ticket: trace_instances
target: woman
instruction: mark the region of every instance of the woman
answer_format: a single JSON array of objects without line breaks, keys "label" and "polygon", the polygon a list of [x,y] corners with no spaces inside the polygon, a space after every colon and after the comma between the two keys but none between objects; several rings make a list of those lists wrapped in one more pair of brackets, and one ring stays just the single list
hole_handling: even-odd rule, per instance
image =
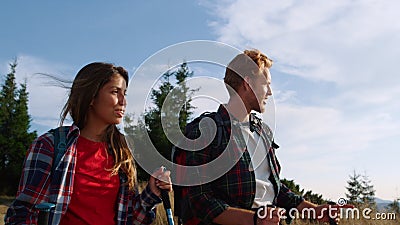
[{"label": "woman", "polygon": [[63,109],[61,116],[61,125],[69,114],[73,121],[73,125],[67,128],[66,137],[66,150],[58,164],[52,169],[54,158],[54,134],[50,132],[41,136],[34,141],[27,153],[16,199],[9,208],[5,220],[6,224],[36,224],[38,213],[34,206],[42,202],[52,202],[56,204],[55,210],[50,213],[50,224],[72,225],[87,224],[150,224],[155,216],[155,205],[160,202],[161,189],[172,190],[169,173],[159,169],[152,175],[146,188],[139,194],[136,178],[136,171],[133,158],[124,137],[115,126],[123,120],[126,104],[126,93],[128,81],[128,73],[124,68],[105,63],[96,62],[87,65],[80,70],[73,81],[68,100]]}]

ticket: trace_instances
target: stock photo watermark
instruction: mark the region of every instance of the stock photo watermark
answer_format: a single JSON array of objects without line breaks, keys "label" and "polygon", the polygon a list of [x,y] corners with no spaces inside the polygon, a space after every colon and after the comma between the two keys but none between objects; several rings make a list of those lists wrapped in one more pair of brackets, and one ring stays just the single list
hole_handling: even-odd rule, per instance
[{"label": "stock photo watermark", "polygon": [[344,207],[347,205],[347,201],[343,198],[339,198],[336,205],[327,205],[327,207],[323,208],[318,212],[315,208],[305,208],[299,211],[297,208],[293,208],[288,211],[283,210],[285,209],[267,206],[261,207],[256,211],[258,218],[263,219],[269,218],[270,219],[276,215],[278,215],[281,219],[285,219],[289,218],[294,219],[299,219],[320,220],[327,216],[330,218],[336,218],[348,220],[362,220],[360,219],[369,220],[396,220],[398,215],[394,212],[378,212],[374,209],[368,208],[368,207],[361,209],[354,207]]}]

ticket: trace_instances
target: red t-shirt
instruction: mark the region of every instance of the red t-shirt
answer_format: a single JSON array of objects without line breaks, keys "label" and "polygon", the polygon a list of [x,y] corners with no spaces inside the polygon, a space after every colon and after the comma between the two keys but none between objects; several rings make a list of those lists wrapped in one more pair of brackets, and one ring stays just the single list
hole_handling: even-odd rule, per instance
[{"label": "red t-shirt", "polygon": [[115,219],[117,208],[117,197],[120,184],[118,175],[111,176],[111,171],[105,170],[112,168],[114,161],[113,157],[107,153],[107,144],[100,142],[94,142],[83,137],[79,136],[77,144],[77,158],[74,181],[73,191],[68,209],[65,215],[61,219],[60,225],[82,225],[80,224],[110,225],[116,223]]}]

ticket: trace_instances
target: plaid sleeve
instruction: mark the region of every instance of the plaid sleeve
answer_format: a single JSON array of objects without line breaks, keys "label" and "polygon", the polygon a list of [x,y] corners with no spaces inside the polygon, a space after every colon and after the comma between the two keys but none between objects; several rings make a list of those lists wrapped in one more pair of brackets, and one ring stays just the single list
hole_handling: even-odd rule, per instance
[{"label": "plaid sleeve", "polygon": [[282,184],[278,195],[277,198],[277,206],[280,207],[284,208],[288,211],[293,208],[297,208],[298,205],[304,201],[304,198],[301,196],[294,193],[288,188],[283,184]]},{"label": "plaid sleeve", "polygon": [[[133,208],[132,215],[133,219],[132,224],[136,225],[147,224],[151,224],[155,218],[156,212],[155,204],[161,203],[161,198],[159,198],[156,194],[152,193],[149,186],[147,186],[142,192],[141,194],[137,194],[134,198],[132,202]],[[136,193],[138,193],[137,190]]]},{"label": "plaid sleeve", "polygon": [[5,224],[36,224],[37,218],[37,210],[34,209],[35,204],[49,200],[48,190],[48,186],[50,182],[49,176],[51,169],[51,165],[53,157],[53,145],[49,135],[45,134],[36,139],[31,145],[27,152],[21,176],[16,198],[7,211],[5,218]]},{"label": "plaid sleeve", "polygon": [[[213,219],[220,215],[223,211],[224,212],[229,205],[221,199],[216,197],[212,188],[213,182],[205,183],[201,185],[189,186],[184,188],[188,198],[191,212],[198,218],[206,224],[212,223]],[[211,161],[214,156],[218,154],[215,149],[209,146],[199,151],[185,151],[185,164],[188,166],[193,166],[202,165],[207,163]],[[192,140],[196,139],[200,136],[200,132],[197,126],[193,129],[188,133],[187,137]],[[200,177],[208,175],[205,172],[199,171]],[[208,135],[207,128],[209,127],[205,126],[203,132]]]},{"label": "plaid sleeve", "polygon": [[193,213],[206,224],[212,223],[213,220],[227,209],[229,205],[220,199],[214,197],[213,193],[211,189],[211,184],[205,184],[188,188],[189,190],[188,194],[189,199],[191,208]]},{"label": "plaid sleeve", "polygon": [[162,202],[161,198],[154,194],[151,190],[149,185],[147,185],[145,189],[142,192],[140,196],[141,203],[143,207],[143,208],[148,209],[153,209],[157,203],[158,204]]}]

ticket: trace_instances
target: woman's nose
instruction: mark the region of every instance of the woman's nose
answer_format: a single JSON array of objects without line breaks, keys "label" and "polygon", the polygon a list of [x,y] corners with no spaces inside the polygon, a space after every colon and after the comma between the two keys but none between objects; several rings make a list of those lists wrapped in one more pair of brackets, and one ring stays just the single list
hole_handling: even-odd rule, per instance
[{"label": "woman's nose", "polygon": [[126,100],[126,96],[122,94],[121,94],[119,98],[118,97],[118,101],[119,105],[126,105],[127,101]]}]

